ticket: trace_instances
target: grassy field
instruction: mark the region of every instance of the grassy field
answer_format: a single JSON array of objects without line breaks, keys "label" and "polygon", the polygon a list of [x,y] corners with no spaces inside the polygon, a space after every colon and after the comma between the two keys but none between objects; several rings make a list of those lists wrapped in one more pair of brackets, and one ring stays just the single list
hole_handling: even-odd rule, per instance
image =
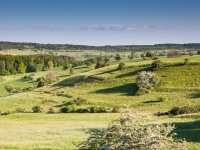
[{"label": "grassy field", "polygon": [[[175,123],[177,127],[175,130],[178,134],[177,138],[185,138],[189,143],[188,147],[192,150],[197,150],[200,146],[199,140],[200,128],[200,114],[183,115],[172,117],[165,116],[157,117],[152,114],[156,112],[164,112],[168,111],[175,106],[179,106],[199,104],[200,98],[199,94],[200,88],[200,84],[199,79],[200,69],[199,65],[190,65],[186,66],[182,65],[167,65],[162,69],[154,72],[161,80],[160,85],[150,93],[140,96],[134,96],[137,90],[136,81],[136,76],[138,72],[151,70],[148,65],[154,61],[150,59],[144,60],[139,58],[134,60],[126,59],[122,60],[128,68],[121,71],[117,69],[119,61],[110,61],[111,66],[93,70],[94,65],[88,68],[84,66],[75,69],[75,74],[70,76],[68,71],[62,71],[60,67],[53,69],[62,80],[54,84],[35,89],[34,91],[14,94],[10,96],[0,96],[0,111],[15,110],[18,106],[28,111],[32,111],[32,107],[36,105],[42,105],[46,113],[51,106],[57,112],[69,102],[79,97],[86,99],[87,103],[77,107],[84,108],[94,106],[102,106],[110,110],[117,105],[123,107],[124,104],[130,104],[132,109],[148,115],[151,119],[151,123]],[[41,114],[27,113],[20,113],[0,117],[1,121],[0,127],[1,129],[1,135],[0,148],[5,149],[72,149],[76,148],[73,144],[73,142],[77,144],[86,139],[88,137],[84,133],[83,125],[90,129],[107,127],[105,126],[121,114],[105,113],[107,114],[65,114],[59,113],[53,114],[39,113]],[[160,57],[159,59],[166,63],[183,63],[185,58],[189,58],[189,62],[200,62],[200,56],[183,56],[179,58],[172,58]],[[10,83],[17,84],[18,80],[21,85],[26,86],[33,83],[21,81],[19,74],[14,81],[12,76],[6,78],[6,82],[0,83],[1,89],[3,84]],[[164,102],[158,102],[158,98],[162,96],[168,97],[168,101]],[[37,72],[34,78],[45,76],[47,72]]]},{"label": "grassy field", "polygon": [[[73,144],[79,144],[87,139],[88,134],[85,134],[85,129],[83,126],[87,127],[89,130],[94,129],[101,129],[106,127],[113,120],[117,119],[121,114],[111,114],[113,113],[105,114],[46,114],[42,113],[36,114],[28,113],[30,114],[15,114],[7,116],[1,116],[1,120],[0,129],[1,132],[0,137],[0,148],[12,150],[13,149],[28,150],[39,149],[43,150],[52,149],[74,149],[78,148]],[[176,125],[175,131],[179,135],[175,137],[181,139],[185,138],[189,143],[188,148],[192,150],[198,150],[200,145],[200,137],[198,136],[200,133],[199,127],[200,125],[200,119],[199,114],[177,116],[172,118],[169,118],[165,116],[161,117],[157,117],[152,115],[147,114],[151,122],[158,123],[172,123]]]}]

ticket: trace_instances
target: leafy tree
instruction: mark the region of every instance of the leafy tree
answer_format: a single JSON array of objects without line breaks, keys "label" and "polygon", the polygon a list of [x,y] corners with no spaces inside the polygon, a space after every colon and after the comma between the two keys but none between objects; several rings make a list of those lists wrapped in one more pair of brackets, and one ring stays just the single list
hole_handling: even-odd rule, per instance
[{"label": "leafy tree", "polygon": [[90,135],[85,142],[81,143],[79,146],[80,149],[84,149],[99,150],[187,150],[186,144],[187,144],[185,140],[177,140],[173,139],[173,136],[177,134],[175,133],[171,133],[171,131],[176,127],[169,124],[165,125],[161,124],[148,124],[148,120],[146,116],[140,115],[136,113],[134,116],[129,113],[122,116],[116,121],[108,126],[108,127],[102,130],[91,130],[91,131],[86,129],[86,133],[89,133]]},{"label": "leafy tree", "polygon": [[146,56],[142,53],[141,56],[143,58]]},{"label": "leafy tree", "polygon": [[54,64],[53,63],[52,61],[48,61],[48,66],[47,64],[48,68],[49,69],[51,69],[49,70],[53,69]]},{"label": "leafy tree", "polygon": [[200,49],[197,53],[197,55],[200,55]]},{"label": "leafy tree", "polygon": [[118,54],[117,53],[115,58],[117,61],[121,60],[121,56]]},{"label": "leafy tree", "polygon": [[106,63],[111,60],[107,57],[105,57],[104,60],[105,64]]},{"label": "leafy tree", "polygon": [[130,59],[133,59],[135,57],[135,53],[133,52],[131,52]]},{"label": "leafy tree", "polygon": [[52,72],[47,73],[46,78],[48,78],[52,80],[57,81],[56,73],[54,71],[50,71]]},{"label": "leafy tree", "polygon": [[102,60],[103,60],[101,56],[100,56],[98,57],[97,58],[97,62],[102,62]]},{"label": "leafy tree", "polygon": [[25,74],[26,69],[26,65],[25,67],[24,63],[20,63],[18,67],[18,72],[23,74],[24,72]]},{"label": "leafy tree", "polygon": [[155,76],[157,75],[155,75],[149,71],[148,72],[144,71],[140,72],[139,71],[137,78],[136,77],[136,82],[138,87],[141,88],[150,89],[148,88],[153,87],[157,85],[159,81],[157,77]]},{"label": "leafy tree", "polygon": [[157,60],[153,62],[152,65],[153,70],[157,70],[163,67],[164,63],[159,60]]},{"label": "leafy tree", "polygon": [[102,63],[98,61],[95,67],[95,69],[101,68],[102,67]]},{"label": "leafy tree", "polygon": [[5,87],[6,91],[7,90],[10,96],[10,93],[14,91],[15,90],[15,86],[11,84],[7,84]]},{"label": "leafy tree", "polygon": [[125,63],[121,62],[118,67],[118,70],[122,70],[126,68]]},{"label": "leafy tree", "polygon": [[180,53],[177,51],[171,51],[168,55],[167,57],[170,58],[175,58],[180,57]]},{"label": "leafy tree", "polygon": [[193,52],[189,52],[189,55],[192,56],[195,54]]},{"label": "leafy tree", "polygon": [[153,58],[155,55],[149,51],[146,53],[146,57],[148,57]]}]

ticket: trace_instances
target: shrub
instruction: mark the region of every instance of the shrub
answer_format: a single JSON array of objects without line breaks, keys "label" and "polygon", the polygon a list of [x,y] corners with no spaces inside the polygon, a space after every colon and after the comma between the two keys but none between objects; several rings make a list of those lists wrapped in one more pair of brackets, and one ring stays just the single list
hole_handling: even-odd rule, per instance
[{"label": "shrub", "polygon": [[54,109],[53,108],[49,108],[48,114],[49,113],[55,113]]},{"label": "shrub", "polygon": [[90,135],[85,142],[81,143],[79,146],[80,149],[89,149],[93,150],[97,149],[108,150],[148,150],[152,149],[161,150],[167,149],[174,150],[187,150],[186,146],[186,142],[187,141],[178,139],[180,140],[173,139],[173,136],[177,134],[173,133],[170,132],[176,127],[168,124],[166,126],[162,124],[147,124],[148,119],[144,116],[136,114],[135,116],[129,113],[122,116],[116,121],[108,126],[108,127],[102,130],[90,130],[90,131],[86,129],[86,133],[89,133]]},{"label": "shrub", "polygon": [[118,54],[117,53],[115,58],[117,61],[121,60],[121,56]]},{"label": "shrub", "polygon": [[74,74],[74,69],[72,68],[71,67],[70,72],[71,75]]},{"label": "shrub", "polygon": [[184,65],[189,65],[189,60],[190,59],[186,58],[185,59]]},{"label": "shrub", "polygon": [[193,52],[189,52],[189,55],[192,56],[195,54]]},{"label": "shrub", "polygon": [[125,63],[121,62],[120,64],[119,62],[118,70],[122,70],[126,68]]},{"label": "shrub", "polygon": [[34,77],[31,75],[26,75],[22,77],[22,79],[27,80],[34,80]]},{"label": "shrub", "polygon": [[34,113],[38,113],[43,112],[43,108],[40,106],[36,106],[32,107],[32,109]]},{"label": "shrub", "polygon": [[91,107],[90,109],[90,113],[106,113],[107,112],[105,107]]},{"label": "shrub", "polygon": [[150,90],[145,88],[138,88],[140,89],[136,92],[136,96],[144,95],[150,93]]},{"label": "shrub", "polygon": [[19,107],[17,108],[16,108],[15,112],[18,113],[24,112],[24,109],[23,109]]},{"label": "shrub", "polygon": [[114,113],[118,113],[122,112],[122,107],[118,105],[117,105],[113,107],[112,112]]},{"label": "shrub", "polygon": [[146,57],[148,57],[153,58],[155,55],[149,51],[146,53]]},{"label": "shrub", "polygon": [[176,107],[172,108],[169,112],[170,114],[177,115],[182,114],[195,113],[200,112],[200,105],[192,105],[194,106],[190,106]]},{"label": "shrub", "polygon": [[95,69],[101,68],[102,67],[102,63],[98,61],[95,67]]},{"label": "shrub", "polygon": [[7,80],[2,77],[0,77],[0,82],[3,82]]},{"label": "shrub", "polygon": [[180,53],[177,51],[171,51],[168,55],[167,57],[170,58],[175,58],[180,57]]},{"label": "shrub", "polygon": [[157,60],[159,58],[157,57],[153,57],[152,60]]},{"label": "shrub", "polygon": [[159,97],[158,100],[160,102],[166,102],[168,99],[166,97],[162,96],[163,97]]},{"label": "shrub", "polygon": [[15,88],[14,85],[10,84],[6,85],[5,87],[9,94],[10,96],[10,93],[14,91]]},{"label": "shrub", "polygon": [[197,53],[197,55],[200,55],[200,49]]},{"label": "shrub", "polygon": [[159,53],[159,56],[165,56],[165,54],[163,53]]},{"label": "shrub", "polygon": [[157,70],[163,67],[164,63],[159,60],[157,60],[153,62],[152,65],[153,70]]},{"label": "shrub", "polygon": [[50,71],[52,72],[47,73],[46,78],[50,79],[54,81],[57,81],[56,74],[54,71]]},{"label": "shrub", "polygon": [[155,87],[158,83],[159,81],[157,77],[152,73],[150,71],[146,72],[147,71],[141,71],[143,72],[139,72],[137,77],[136,80],[137,85],[139,88],[143,88],[147,89],[151,87]]},{"label": "shrub", "polygon": [[61,108],[60,112],[61,111],[63,113],[71,113],[76,112],[77,109],[75,108],[78,107],[74,104],[75,105],[70,105],[66,107]]},{"label": "shrub", "polygon": [[87,108],[80,108],[79,110],[78,108],[76,112],[79,113],[89,113],[91,111]]},{"label": "shrub", "polygon": [[70,68],[69,67],[67,64],[65,66],[64,64],[62,70],[66,70]]}]

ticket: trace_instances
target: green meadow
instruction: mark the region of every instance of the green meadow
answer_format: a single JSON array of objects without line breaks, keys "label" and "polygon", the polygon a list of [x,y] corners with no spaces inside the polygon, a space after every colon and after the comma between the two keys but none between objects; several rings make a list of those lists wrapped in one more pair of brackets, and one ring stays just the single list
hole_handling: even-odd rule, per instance
[{"label": "green meadow", "polygon": [[[149,58],[145,60],[138,58],[132,60],[128,59],[124,59],[120,61],[111,60],[110,66],[94,70],[94,65],[89,67],[83,66],[75,68],[74,74],[70,75],[69,70],[63,71],[61,66],[52,70],[60,77],[60,81],[47,86],[41,87],[29,92],[18,93],[9,95],[3,86],[11,83],[17,86],[24,87],[31,86],[35,80],[39,77],[45,76],[49,71],[39,72],[35,73],[34,81],[25,81],[21,79],[22,75],[17,75],[15,79],[11,76],[3,77],[7,80],[0,83],[0,110],[3,112],[9,110],[14,110],[18,107],[25,109],[28,113],[17,113],[4,116],[0,116],[1,124],[0,122],[1,133],[0,148],[5,149],[76,149],[75,145],[80,143],[87,139],[84,126],[90,129],[100,129],[105,127],[120,116],[120,113],[60,113],[60,109],[66,106],[66,104],[79,97],[87,101],[77,108],[100,107],[105,107],[109,112],[116,106],[124,110],[127,108],[123,105],[130,105],[133,112],[140,112],[150,117],[150,123],[174,123],[176,127],[175,131],[178,135],[174,138],[185,138],[188,143],[188,149],[194,150],[198,150],[200,146],[200,117],[200,113],[192,114],[187,114],[175,116],[155,116],[154,113],[159,112],[167,112],[174,107],[189,105],[200,105],[200,95],[200,64],[183,65],[185,58],[188,58],[190,63],[200,62],[200,56],[182,56],[178,58],[168,58],[164,56],[158,58],[163,62],[167,64],[161,69],[153,72],[160,78],[160,82],[158,86],[148,94],[137,96],[135,95],[138,89],[136,82],[137,73],[143,71],[152,71],[151,64],[154,60]],[[45,109],[43,113],[32,113],[32,106],[41,106]],[[123,70],[117,70],[119,62],[124,62],[127,68]],[[158,102],[158,98],[164,95],[168,100],[164,102]],[[56,114],[47,114],[49,108],[53,108]]]}]

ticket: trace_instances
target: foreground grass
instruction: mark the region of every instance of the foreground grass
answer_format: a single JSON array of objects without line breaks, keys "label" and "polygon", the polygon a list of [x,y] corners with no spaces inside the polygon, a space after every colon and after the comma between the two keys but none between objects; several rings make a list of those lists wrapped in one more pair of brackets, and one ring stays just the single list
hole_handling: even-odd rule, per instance
[{"label": "foreground grass", "polygon": [[[76,149],[76,146],[73,144],[78,144],[86,140],[88,136],[85,132],[84,126],[91,130],[92,129],[101,129],[107,127],[107,125],[120,116],[120,114],[111,114],[113,113],[105,114],[44,114],[46,113],[35,114],[31,113],[27,114],[23,114],[14,114],[6,116],[0,116],[1,121],[0,126],[0,148],[3,149],[31,149],[29,150],[36,149]],[[189,143],[188,147],[192,150],[198,150],[200,143],[199,144],[200,138],[199,136],[200,132],[200,119],[199,114],[187,115],[178,116],[171,118],[167,116],[156,117],[156,116],[149,114],[144,114],[149,116],[151,122],[156,123],[175,123],[176,127],[175,131],[179,135],[175,137],[181,139],[185,138]]]}]

